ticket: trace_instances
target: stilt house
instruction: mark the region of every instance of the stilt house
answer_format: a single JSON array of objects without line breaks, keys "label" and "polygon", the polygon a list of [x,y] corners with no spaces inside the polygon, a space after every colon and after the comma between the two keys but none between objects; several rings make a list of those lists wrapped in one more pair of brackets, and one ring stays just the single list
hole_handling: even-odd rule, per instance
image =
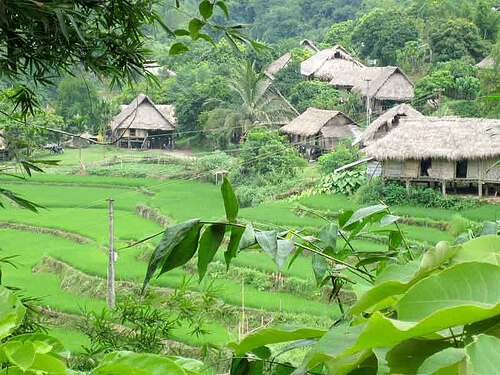
[{"label": "stilt house", "polygon": [[476,185],[478,189],[478,195],[488,194],[489,188],[496,190],[500,185],[500,166],[494,166],[500,158],[500,120],[472,118],[444,117],[430,117],[420,116],[400,118],[399,126],[394,129],[382,138],[368,145],[364,150],[366,155],[382,163],[382,176],[388,180],[405,181],[408,190],[412,184],[425,183],[429,185],[441,185],[442,190],[445,195],[447,187],[455,188],[460,185]]},{"label": "stilt house", "polygon": [[354,138],[358,136],[361,131],[358,125],[351,119],[340,111],[325,110],[310,107],[306,111],[286,125],[280,128],[280,132],[289,136],[291,143],[295,145],[305,153],[311,155],[316,155],[334,150],[340,140],[348,138]]},{"label": "stilt house", "polygon": [[174,146],[174,138],[176,130],[176,120],[174,116],[174,107],[170,105],[157,105],[147,96],[143,94],[139,94],[129,105],[123,107],[120,113],[112,120],[111,124],[112,136],[114,140],[118,140],[117,147],[140,149],[172,149]]}]

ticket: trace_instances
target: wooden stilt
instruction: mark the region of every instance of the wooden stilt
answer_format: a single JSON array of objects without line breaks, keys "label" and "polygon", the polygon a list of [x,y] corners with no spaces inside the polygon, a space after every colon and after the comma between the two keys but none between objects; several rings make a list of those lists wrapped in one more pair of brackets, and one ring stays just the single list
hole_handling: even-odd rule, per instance
[{"label": "wooden stilt", "polygon": [[442,194],[445,196],[446,196],[446,181],[444,180],[441,181]]},{"label": "wooden stilt", "polygon": [[406,182],[406,195],[409,196],[410,194],[410,180],[407,179]]},{"label": "wooden stilt", "polygon": [[483,183],[480,181],[478,181],[478,197],[482,197],[483,193]]}]

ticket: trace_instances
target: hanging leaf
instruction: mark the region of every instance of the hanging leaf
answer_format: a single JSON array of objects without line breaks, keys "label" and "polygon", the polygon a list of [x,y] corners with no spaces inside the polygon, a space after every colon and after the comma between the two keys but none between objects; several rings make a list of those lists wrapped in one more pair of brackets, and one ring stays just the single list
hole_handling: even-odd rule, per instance
[{"label": "hanging leaf", "polygon": [[198,37],[201,39],[203,39],[208,42],[212,44],[215,48],[216,45],[212,38],[207,34],[203,33],[200,33]]},{"label": "hanging leaf", "polygon": [[255,237],[259,245],[269,256],[269,257],[275,261],[278,248],[277,232],[273,230],[274,231],[264,231],[255,233]]},{"label": "hanging leaf", "polygon": [[213,14],[213,10],[214,6],[209,0],[203,0],[199,5],[199,11],[201,16],[206,20],[210,18]]},{"label": "hanging leaf", "polygon": [[[231,262],[236,256],[244,234],[246,228],[234,226],[231,229],[231,234],[227,249],[224,254],[227,269],[228,271]],[[247,228],[249,224],[251,226],[250,222],[247,226]]]},{"label": "hanging leaf", "polygon": [[321,229],[319,234],[320,242],[320,246],[325,254],[332,256],[335,255],[338,232],[338,228],[336,224],[330,223],[325,226]]},{"label": "hanging leaf", "polygon": [[201,237],[199,244],[198,257],[198,261],[199,283],[204,278],[207,268],[208,264],[212,261],[224,237],[226,226],[222,224],[215,224],[210,226],[206,229]]},{"label": "hanging leaf", "polygon": [[188,51],[189,51],[189,49],[184,43],[178,42],[172,45],[169,50],[169,55],[177,55],[182,54]]},{"label": "hanging leaf", "polygon": [[191,19],[188,25],[189,32],[192,39],[194,40],[198,39],[200,32],[201,29],[205,24],[206,23],[197,18],[192,18],[194,19]]},{"label": "hanging leaf", "polygon": [[158,277],[167,272],[173,269],[180,267],[189,261],[193,257],[197,250],[200,236],[200,232],[204,224],[195,224],[187,233],[180,243],[174,247],[168,256],[166,256],[161,270]]},{"label": "hanging leaf", "polygon": [[382,217],[382,218],[380,222],[381,227],[387,226],[392,224],[399,220],[402,217],[398,216],[389,214]]},{"label": "hanging leaf", "polygon": [[278,240],[278,247],[275,261],[277,265],[280,271],[283,267],[285,263],[286,259],[294,249],[294,241],[290,239],[285,239],[283,240]]},{"label": "hanging leaf", "polygon": [[326,272],[328,268],[328,263],[324,257],[314,253],[312,256],[312,267],[316,281],[318,286],[320,286],[322,282]]},{"label": "hanging leaf", "polygon": [[221,191],[224,203],[225,210],[226,214],[226,217],[229,222],[235,222],[238,212],[238,202],[236,196],[232,187],[225,175],[221,187]]},{"label": "hanging leaf", "polygon": [[156,271],[165,261],[168,258],[174,247],[178,245],[185,237],[194,226],[198,225],[200,219],[193,219],[185,222],[177,224],[166,229],[160,242],[154,251],[148,263],[148,267],[143,285],[143,291]]},{"label": "hanging leaf", "polygon": [[217,1],[216,4],[219,8],[220,7],[226,16],[226,17],[228,21],[230,16],[229,13],[227,6],[224,1]]}]

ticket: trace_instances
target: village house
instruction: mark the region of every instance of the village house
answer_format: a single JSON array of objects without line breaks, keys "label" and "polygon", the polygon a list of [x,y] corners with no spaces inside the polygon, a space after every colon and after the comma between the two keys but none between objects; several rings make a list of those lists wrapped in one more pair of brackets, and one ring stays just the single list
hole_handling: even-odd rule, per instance
[{"label": "village house", "polygon": [[475,65],[477,68],[481,69],[485,69],[494,68],[495,64],[495,61],[493,57],[492,56],[488,56]]},{"label": "village house", "polygon": [[366,101],[368,99],[372,113],[380,113],[396,104],[411,101],[414,96],[414,85],[399,67],[367,67],[353,57],[341,45],[337,45],[332,48],[318,52],[308,59],[301,63],[301,74],[308,78],[328,82],[340,91],[358,93]]},{"label": "village house", "polygon": [[[403,103],[390,109],[385,112],[374,121],[357,137],[353,143],[353,146],[358,145],[362,148],[366,147],[371,144],[387,135],[392,130],[399,126],[401,118],[410,117],[419,117],[423,116],[420,112],[416,110],[409,104]],[[382,173],[381,163],[371,158],[363,161],[367,163],[367,174],[370,178],[375,177],[379,177]]]},{"label": "village house", "polygon": [[292,144],[299,147],[302,151],[301,153],[313,156],[334,150],[340,140],[348,138],[354,138],[358,136],[361,131],[358,125],[351,119],[340,111],[325,110],[310,107],[306,111],[286,125],[280,128],[280,133],[288,135]]},{"label": "village house", "polygon": [[176,130],[176,120],[174,116],[174,107],[170,105],[157,105],[147,96],[143,94],[139,94],[129,105],[123,106],[121,112],[111,121],[112,139],[117,142],[117,147],[139,149],[174,149],[174,138]]},{"label": "village house", "polygon": [[387,180],[404,181],[408,190],[412,184],[426,184],[430,186],[440,186],[445,195],[448,188],[477,186],[478,196],[487,195],[492,190],[496,192],[500,184],[500,166],[494,165],[500,158],[500,137],[494,134],[500,130],[500,120],[473,118],[445,117],[432,117],[419,116],[415,117],[400,117],[399,125],[382,138],[370,143],[364,150],[365,154],[380,162],[382,167],[382,177]]}]

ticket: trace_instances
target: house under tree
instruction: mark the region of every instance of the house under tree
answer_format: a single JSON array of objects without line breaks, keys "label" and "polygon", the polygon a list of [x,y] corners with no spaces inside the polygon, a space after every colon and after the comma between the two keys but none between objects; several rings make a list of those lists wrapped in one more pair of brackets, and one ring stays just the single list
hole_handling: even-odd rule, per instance
[{"label": "house under tree", "polygon": [[115,142],[117,139],[117,147],[139,149],[174,149],[174,138],[176,131],[176,120],[174,116],[174,107],[171,105],[157,105],[147,96],[143,94],[139,94],[129,105],[123,106],[121,112],[112,120],[111,125],[112,137]]},{"label": "house under tree", "polygon": [[309,107],[306,111],[286,125],[280,128],[280,133],[288,135],[290,140],[291,144],[297,147],[305,154],[312,156],[331,151],[335,149],[340,140],[357,137],[361,131],[358,125],[351,119],[340,111],[325,110]]}]

